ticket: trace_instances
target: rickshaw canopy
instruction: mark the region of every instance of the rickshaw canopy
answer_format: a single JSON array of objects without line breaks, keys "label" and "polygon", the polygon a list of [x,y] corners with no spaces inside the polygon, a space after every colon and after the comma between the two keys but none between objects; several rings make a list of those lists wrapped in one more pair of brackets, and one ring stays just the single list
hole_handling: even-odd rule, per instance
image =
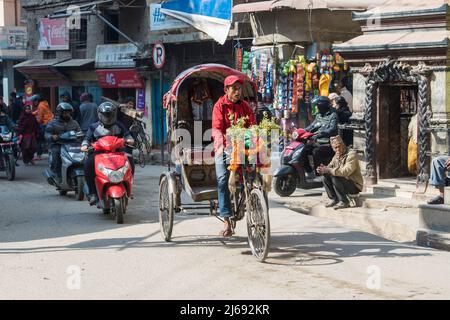
[{"label": "rickshaw canopy", "polygon": [[169,108],[170,104],[176,100],[179,95],[179,91],[185,81],[192,78],[205,78],[217,80],[223,83],[226,77],[233,75],[240,77],[244,81],[243,92],[243,97],[257,100],[257,86],[252,80],[242,73],[225,65],[217,64],[201,64],[186,70],[179,74],[173,82],[169,91],[164,95],[163,102],[163,106],[165,109]]}]

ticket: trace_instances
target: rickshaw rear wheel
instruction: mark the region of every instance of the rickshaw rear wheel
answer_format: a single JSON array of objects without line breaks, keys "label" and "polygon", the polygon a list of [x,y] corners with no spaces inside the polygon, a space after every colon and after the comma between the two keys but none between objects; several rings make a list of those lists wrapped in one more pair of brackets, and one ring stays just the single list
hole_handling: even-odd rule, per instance
[{"label": "rickshaw rear wheel", "polygon": [[160,183],[159,190],[159,215],[161,234],[163,238],[168,243],[171,239],[173,227],[174,213],[174,203],[173,199],[174,195],[170,193],[169,188],[169,183],[167,177],[163,177]]},{"label": "rickshaw rear wheel", "polygon": [[248,240],[252,253],[258,261],[263,262],[266,260],[270,246],[270,227],[269,214],[267,202],[263,192],[258,189],[253,189],[250,194],[248,199],[249,203],[247,213],[247,226]]}]

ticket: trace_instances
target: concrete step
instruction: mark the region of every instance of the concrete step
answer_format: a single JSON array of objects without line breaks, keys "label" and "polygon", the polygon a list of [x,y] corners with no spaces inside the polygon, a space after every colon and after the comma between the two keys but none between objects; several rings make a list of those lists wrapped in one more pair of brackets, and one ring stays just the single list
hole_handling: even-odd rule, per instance
[{"label": "concrete step", "polygon": [[393,241],[405,243],[415,243],[419,227],[418,214],[418,208],[406,208],[392,207],[382,208],[354,207],[337,211],[331,208],[326,208],[323,201],[317,201],[321,198],[315,200],[303,198],[301,203],[286,200],[278,200],[292,210],[308,215],[329,220],[343,226],[373,234]]},{"label": "concrete step", "polygon": [[435,188],[428,187],[425,193],[418,191],[415,185],[405,184],[392,184],[384,183],[373,186],[365,188],[365,192],[371,194],[379,196],[399,197],[399,198],[420,200],[421,201],[425,201],[433,197],[439,193]]},{"label": "concrete step", "polygon": [[433,206],[428,205],[417,199],[407,199],[399,197],[391,197],[362,193],[357,199],[357,206],[337,211],[331,208],[326,208],[324,204],[329,201],[325,192],[319,197],[297,191],[292,197],[284,198],[271,194],[272,200],[300,213],[329,220],[343,226],[373,234],[397,242],[412,243],[441,250],[450,251],[450,206],[445,205]]},{"label": "concrete step", "polygon": [[[360,193],[359,197],[355,198],[356,203],[358,207],[373,209],[378,209],[399,208],[403,209],[412,208],[419,208],[420,205],[424,203],[422,200],[414,199],[408,199],[400,197],[393,196],[381,194],[375,194],[364,192],[366,193]],[[322,193],[322,201],[324,202],[328,201],[328,197],[326,193]]]}]

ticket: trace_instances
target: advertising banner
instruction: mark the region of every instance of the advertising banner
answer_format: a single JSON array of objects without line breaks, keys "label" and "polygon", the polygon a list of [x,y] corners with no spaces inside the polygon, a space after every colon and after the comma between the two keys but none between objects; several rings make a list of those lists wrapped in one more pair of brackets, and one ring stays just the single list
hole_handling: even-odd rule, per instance
[{"label": "advertising banner", "polygon": [[56,19],[42,18],[39,22],[39,33],[40,37],[39,41],[38,50],[69,50],[69,31],[66,25],[66,19]]}]

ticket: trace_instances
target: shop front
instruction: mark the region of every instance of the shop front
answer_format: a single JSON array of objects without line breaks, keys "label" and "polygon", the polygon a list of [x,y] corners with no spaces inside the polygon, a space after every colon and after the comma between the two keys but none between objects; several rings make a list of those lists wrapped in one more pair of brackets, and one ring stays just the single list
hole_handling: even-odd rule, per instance
[{"label": "shop front", "polygon": [[283,137],[280,149],[288,142],[294,128],[305,127],[313,121],[317,112],[314,102],[315,98],[335,92],[339,93],[339,88],[345,83],[351,83],[352,74],[342,55],[337,51],[332,51],[332,43],[349,40],[353,36],[361,34],[358,23],[352,21],[351,14],[352,9],[364,10],[365,6],[357,6],[353,7],[321,4],[312,8],[305,7],[303,1],[265,1],[254,3],[248,3],[235,6],[233,10],[235,14],[249,14],[254,39],[252,47],[247,47],[238,43],[235,49],[236,67],[256,82],[259,89],[258,98],[259,105],[268,108],[277,119],[283,130]]},{"label": "shop front", "polygon": [[[15,66],[15,69],[25,76],[29,88],[31,88],[32,94],[38,93],[48,101],[53,110],[59,102],[59,97],[62,93],[67,92],[71,95],[73,101],[79,101],[80,95],[85,92],[89,92],[93,95],[95,103],[100,103],[101,99],[101,89],[98,85],[96,74],[93,67],[94,63],[94,59],[55,59],[51,60],[28,60]],[[27,96],[30,96],[28,91]]]},{"label": "shop front", "polygon": [[62,86],[68,87],[70,84],[69,78],[56,68],[56,65],[68,59],[50,59],[46,60],[28,60],[14,66],[14,69],[18,71],[25,76],[27,86],[31,92],[27,92],[27,96],[38,93],[49,102],[50,106],[54,110],[58,104],[59,98],[59,88]]},{"label": "shop front", "polygon": [[[360,22],[365,31],[363,35],[334,47],[345,54],[354,73],[354,111],[364,124],[362,130],[355,131],[355,147],[365,153],[366,185],[370,186],[386,179],[398,179],[415,181],[422,192],[426,186],[429,176],[429,163],[433,156],[448,154],[449,111],[450,105],[448,82],[449,77],[448,62],[449,39],[448,28],[448,4],[444,1],[433,1],[419,6],[413,2],[407,4],[401,9],[387,5],[375,8],[364,13],[354,14],[354,20]],[[380,18],[379,24],[366,29],[366,22],[376,13]],[[397,26],[392,30],[393,25]]]}]

